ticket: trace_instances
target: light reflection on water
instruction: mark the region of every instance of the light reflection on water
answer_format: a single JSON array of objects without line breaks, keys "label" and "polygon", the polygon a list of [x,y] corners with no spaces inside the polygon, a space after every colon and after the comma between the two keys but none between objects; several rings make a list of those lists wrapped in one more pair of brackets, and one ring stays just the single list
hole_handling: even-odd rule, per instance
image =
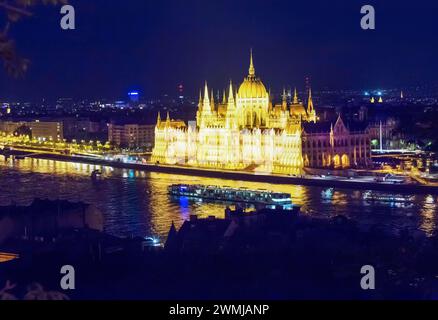
[{"label": "light reflection on water", "polygon": [[[171,183],[188,183],[264,189],[290,193],[295,204],[302,206],[303,214],[321,217],[330,217],[341,214],[356,219],[363,225],[379,224],[395,232],[403,228],[418,229],[431,236],[437,227],[437,197],[429,195],[416,195],[414,201],[411,205],[388,203],[370,203],[363,200],[363,192],[359,191],[290,185],[276,185],[261,183],[225,180],[219,179],[146,172],[84,164],[69,163],[37,159],[28,159],[11,162],[0,156],[0,205],[7,205],[13,202],[20,204],[28,204],[35,198],[64,199],[72,201],[81,201],[93,204],[103,211],[106,218],[105,229],[109,233],[122,236],[135,235],[156,235],[165,237],[173,220],[177,227],[192,214],[222,217],[224,213],[224,204],[169,198],[167,188]],[[90,177],[91,172],[96,169],[102,170],[105,177],[102,181],[93,182]]]}]

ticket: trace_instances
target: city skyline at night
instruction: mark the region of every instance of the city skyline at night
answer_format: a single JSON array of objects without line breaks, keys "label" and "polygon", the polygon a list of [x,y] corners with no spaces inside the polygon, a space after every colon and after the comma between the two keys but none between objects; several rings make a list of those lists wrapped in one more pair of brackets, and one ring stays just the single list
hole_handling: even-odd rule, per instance
[{"label": "city skyline at night", "polygon": [[167,317],[225,318],[251,316],[264,319],[291,309],[289,304],[298,300],[437,300],[438,294],[438,60],[436,1],[419,0],[414,3],[391,0],[365,2],[357,0],[328,1],[244,0],[187,1],[101,0],[1,0],[0,9],[0,165],[0,300],[141,300],[143,309]]}]

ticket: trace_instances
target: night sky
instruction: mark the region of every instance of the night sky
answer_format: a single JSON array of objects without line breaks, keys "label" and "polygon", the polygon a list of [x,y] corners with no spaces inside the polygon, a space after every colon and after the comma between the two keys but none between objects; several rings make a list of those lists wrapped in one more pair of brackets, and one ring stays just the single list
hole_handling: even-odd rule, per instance
[{"label": "night sky", "polygon": [[[204,1],[182,0],[70,0],[76,9],[76,31],[63,31],[59,26],[59,8],[49,7],[38,9],[34,17],[24,20],[13,26],[12,32],[21,55],[31,60],[31,66],[24,79],[16,80],[10,78],[0,68],[0,99],[31,99],[64,97],[83,98],[112,98],[125,97],[128,90],[139,89],[146,97],[156,97],[164,93],[175,94],[178,83],[184,83],[186,95],[196,96],[205,79],[216,89],[223,89],[229,80],[240,83],[248,71],[249,50],[253,47],[256,72],[268,87],[279,91],[284,85],[304,88],[304,76],[311,76],[314,90],[326,88],[336,89],[399,88],[415,85],[436,83],[438,68],[438,1],[348,0],[339,1],[315,0],[300,1],[264,0]],[[360,27],[360,7],[366,4],[374,5],[376,12],[376,31],[363,31]]]}]

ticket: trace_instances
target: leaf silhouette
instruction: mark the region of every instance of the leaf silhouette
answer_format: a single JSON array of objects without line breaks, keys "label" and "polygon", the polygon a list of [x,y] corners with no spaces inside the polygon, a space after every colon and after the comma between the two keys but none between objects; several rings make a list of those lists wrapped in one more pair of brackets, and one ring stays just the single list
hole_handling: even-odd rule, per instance
[{"label": "leaf silhouette", "polygon": [[0,1],[0,11],[4,10],[7,20],[3,30],[0,29],[0,59],[3,60],[4,67],[8,74],[13,77],[16,78],[24,76],[28,69],[30,64],[29,60],[20,56],[16,50],[14,41],[10,39],[8,35],[11,24],[16,23],[22,18],[32,16],[32,8],[42,5],[63,5],[68,3],[68,0],[12,0],[8,1]]}]

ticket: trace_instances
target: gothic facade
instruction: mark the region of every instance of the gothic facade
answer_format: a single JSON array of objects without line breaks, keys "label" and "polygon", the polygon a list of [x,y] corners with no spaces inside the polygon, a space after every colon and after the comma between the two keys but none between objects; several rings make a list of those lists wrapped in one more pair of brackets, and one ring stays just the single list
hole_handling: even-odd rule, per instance
[{"label": "gothic facade", "polygon": [[313,163],[303,157],[303,126],[317,124],[317,117],[313,102],[311,89],[308,93],[307,105],[299,101],[296,89],[293,99],[289,102],[284,91],[282,103],[274,105],[270,95],[262,81],[256,75],[251,53],[249,72],[236,92],[231,82],[221,102],[215,100],[213,93],[205,83],[204,89],[200,93],[196,121],[186,126],[184,122],[171,120],[169,114],[164,122],[159,114],[155,131],[155,146],[151,160],[156,163],[171,164],[181,164],[207,168],[226,169],[233,169],[282,173],[301,173],[304,166]]},{"label": "gothic facade", "polygon": [[371,165],[371,153],[370,136],[365,123],[351,123],[345,124],[340,115],[335,122],[320,122],[316,124],[304,124],[302,134],[303,159],[305,167],[318,168],[330,168],[339,169],[365,167]]}]

